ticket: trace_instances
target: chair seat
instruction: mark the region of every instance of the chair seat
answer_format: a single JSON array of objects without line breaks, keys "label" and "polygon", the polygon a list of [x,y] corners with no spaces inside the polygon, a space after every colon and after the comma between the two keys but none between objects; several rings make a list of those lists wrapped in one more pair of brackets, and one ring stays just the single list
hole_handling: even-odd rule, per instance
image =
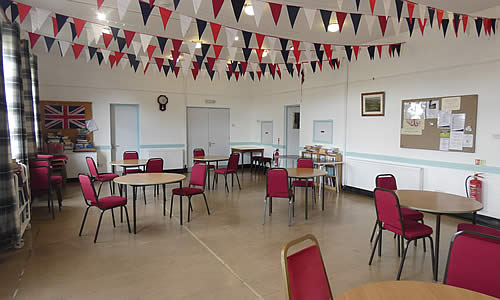
[{"label": "chair seat", "polygon": [[[201,194],[203,193],[203,190],[199,188],[185,187],[183,187],[182,190],[182,195],[188,196],[192,195]],[[181,188],[176,188],[172,190],[172,193],[175,195],[181,195]]]},{"label": "chair seat", "polygon": [[423,213],[420,212],[412,209],[405,208],[401,208],[401,213],[404,219],[413,221],[422,220],[424,217]]},{"label": "chair seat", "polygon": [[[406,221],[404,227],[405,225],[405,237],[409,239],[412,239],[420,237],[427,236],[432,234],[433,230],[431,227],[424,224],[419,223],[411,221]],[[392,232],[402,236],[402,232],[400,226],[393,226],[389,224],[384,224],[384,228]]]},{"label": "chair seat", "polygon": [[270,157],[262,157],[261,161],[262,160],[264,162],[272,162],[272,158]]},{"label": "chair seat", "polygon": [[143,170],[139,168],[127,168],[126,170],[125,168],[125,173],[128,174],[143,173]]},{"label": "chair seat", "polygon": [[292,186],[299,187],[312,187],[314,186],[314,182],[312,181],[300,180],[296,180],[292,182]]},{"label": "chair seat", "polygon": [[99,206],[97,206],[97,202],[91,202],[91,205],[94,206],[98,207],[102,209],[108,209],[128,204],[127,203],[127,199],[119,196],[109,196],[107,197],[99,198]]},{"label": "chair seat", "polygon": [[293,190],[291,189],[289,189],[288,194],[285,192],[276,193],[267,195],[269,197],[285,198],[289,198],[293,196]]},{"label": "chair seat", "polygon": [[51,176],[50,180],[52,185],[54,185],[58,186],[62,185],[63,180],[62,176]]},{"label": "chair seat", "polygon": [[103,173],[98,175],[100,176],[96,179],[99,181],[109,181],[114,179],[115,178],[119,177],[119,175],[112,173]]},{"label": "chair seat", "polygon": [[218,168],[220,169],[215,169],[214,172],[220,174],[224,174],[229,173],[227,174],[231,173],[235,173],[235,170],[229,170],[226,168]]},{"label": "chair seat", "polygon": [[457,232],[462,231],[469,231],[493,236],[500,237],[500,230],[488,227],[475,224],[462,223],[457,226]]}]

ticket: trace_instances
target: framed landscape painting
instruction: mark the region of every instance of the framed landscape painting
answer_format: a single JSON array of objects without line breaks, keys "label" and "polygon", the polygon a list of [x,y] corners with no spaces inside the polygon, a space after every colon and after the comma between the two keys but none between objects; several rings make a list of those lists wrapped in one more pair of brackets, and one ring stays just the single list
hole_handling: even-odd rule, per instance
[{"label": "framed landscape painting", "polygon": [[385,92],[374,92],[372,93],[362,93],[361,98],[361,102],[362,116],[385,116]]}]

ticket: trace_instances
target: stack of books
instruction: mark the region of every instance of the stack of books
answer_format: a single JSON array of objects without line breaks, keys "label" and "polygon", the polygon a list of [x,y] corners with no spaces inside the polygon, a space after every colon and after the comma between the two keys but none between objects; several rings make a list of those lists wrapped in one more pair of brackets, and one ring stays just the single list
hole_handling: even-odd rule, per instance
[{"label": "stack of books", "polygon": [[88,141],[86,133],[79,133],[76,138],[76,141],[74,145],[74,149],[77,150],[92,148],[93,148],[93,144]]},{"label": "stack of books", "polygon": [[73,144],[68,136],[63,136],[62,139],[63,145],[63,149],[66,150],[73,150]]},{"label": "stack of books", "polygon": [[53,132],[49,132],[47,136],[47,143],[60,143],[61,141],[61,136]]}]

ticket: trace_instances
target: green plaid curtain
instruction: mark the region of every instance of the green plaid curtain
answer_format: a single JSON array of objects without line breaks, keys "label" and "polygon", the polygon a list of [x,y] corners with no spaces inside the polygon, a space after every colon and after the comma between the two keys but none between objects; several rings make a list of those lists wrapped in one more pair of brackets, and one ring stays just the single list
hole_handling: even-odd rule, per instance
[{"label": "green plaid curtain", "polygon": [[43,142],[41,126],[41,117],[39,92],[38,69],[38,61],[37,56],[33,55],[30,58],[32,85],[33,108],[34,116],[35,140],[36,140],[37,152],[40,153],[43,151]]},{"label": "green plaid curtain", "polygon": [[5,92],[8,112],[8,116],[12,157],[28,165],[28,158],[26,148],[26,131],[24,121],[24,104],[22,100],[21,60],[20,49],[20,34],[19,25],[16,23],[13,24],[3,23],[1,27],[2,33],[3,68],[4,74]]},{"label": "green plaid curtain", "polygon": [[24,107],[24,124],[26,133],[26,137],[24,141],[24,148],[27,152],[27,155],[29,159],[35,158],[37,153],[36,138],[35,139],[34,111],[32,89],[31,67],[30,63],[29,42],[26,40],[21,40],[20,46],[21,46],[20,52],[21,58],[21,69],[22,91],[22,99]]},{"label": "green plaid curtain", "polygon": [[[17,211],[17,202],[15,189],[11,169],[10,140],[8,115],[4,84],[2,52],[2,47],[0,47],[0,248],[10,248],[18,239],[20,231]],[[3,26],[0,32],[0,44],[2,44],[2,38]]]}]

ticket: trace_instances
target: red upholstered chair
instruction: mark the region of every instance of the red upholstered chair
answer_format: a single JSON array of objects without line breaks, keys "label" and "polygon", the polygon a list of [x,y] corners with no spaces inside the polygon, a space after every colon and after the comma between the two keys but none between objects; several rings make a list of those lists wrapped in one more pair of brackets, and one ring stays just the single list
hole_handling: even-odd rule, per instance
[{"label": "red upholstered chair", "polygon": [[[123,160],[138,160],[139,158],[138,152],[134,151],[125,151],[123,154]],[[143,171],[141,168],[137,167],[123,167],[123,173],[125,174],[142,173]]]},{"label": "red upholstered chair", "polygon": [[[203,148],[195,148],[193,151],[193,158],[204,156],[205,156],[205,152]],[[208,168],[210,169],[214,169],[215,167],[216,166],[209,164],[211,163],[207,163]],[[194,161],[195,164],[200,163],[205,164],[205,162],[197,161],[195,158]]]},{"label": "red upholstered chair", "polygon": [[[164,162],[162,158],[149,158],[147,162],[145,172],[148,173],[163,173],[163,168]],[[155,185],[154,188],[154,194],[155,196],[160,193],[159,192],[159,185]],[[146,205],[146,201],[145,186],[143,186],[143,191],[144,201]]]},{"label": "red upholstered chair", "polygon": [[266,196],[264,202],[264,210],[263,225],[265,223],[267,204],[269,198],[269,216],[273,215],[272,214],[272,202],[273,198],[284,198],[288,199],[289,203],[289,226],[291,226],[292,219],[292,215],[294,216],[295,199],[293,190],[289,187],[288,180],[288,173],[286,169],[282,168],[270,168],[266,173]]},{"label": "red upholstered chair", "polygon": [[99,188],[97,193],[97,197],[99,197],[103,182],[109,182],[111,195],[112,194],[114,193],[114,181],[113,183],[114,178],[119,177],[119,175],[112,173],[99,173],[97,168],[95,162],[92,157],[86,157],[86,161],[89,169],[90,175],[93,181],[97,181],[100,182]]},{"label": "red upholstered chair", "polygon": [[469,231],[461,231],[455,234],[451,242],[445,274],[443,283],[449,285],[474,291],[498,298],[500,298],[500,280],[498,276],[498,267],[500,264],[500,237]]},{"label": "red upholstered chair", "polygon": [[[311,299],[320,300],[333,300],[333,295],[330,286],[326,270],[321,253],[318,241],[312,234],[308,234],[284,245],[281,252],[282,267],[286,290],[287,299],[292,300],[307,300]],[[306,241],[311,241],[312,245],[289,255],[288,254],[289,249]]]},{"label": "red upholstered chair", "polygon": [[216,180],[218,184],[218,175],[223,175],[225,179],[225,186],[228,193],[230,191],[229,190],[227,182],[227,175],[231,173],[232,184],[234,184],[234,175],[236,175],[237,180],[239,188],[241,191],[241,187],[239,179],[237,172],[239,157],[239,153],[232,153],[229,158],[229,160],[228,164],[226,168],[222,168],[216,169],[215,168],[214,175],[213,185],[212,190],[215,186]]},{"label": "red upholstered chair", "polygon": [[59,208],[61,211],[62,203],[62,195],[61,191],[62,183],[62,176],[58,176],[52,175],[52,169],[50,166],[50,161],[46,159],[31,159],[30,162],[30,182],[31,194],[34,196],[38,196],[42,195],[47,194],[48,204],[49,211],[51,211],[53,220],[55,217],[55,212],[52,194],[53,191],[57,193]]},{"label": "red upholstered chair", "polygon": [[500,230],[489,227],[484,226],[475,224],[463,223],[462,223],[457,226],[457,232],[464,231],[470,231],[493,236],[500,237]]},{"label": "red upholstered chair", "polygon": [[116,226],[113,209],[118,207],[126,209],[125,210],[129,233],[131,233],[130,225],[129,220],[127,208],[127,199],[119,196],[111,196],[99,198],[95,191],[94,187],[92,183],[92,179],[87,175],[79,174],[79,180],[83,194],[84,200],[87,206],[82,223],[79,234],[81,236],[84,226],[88,212],[91,207],[95,207],[100,208],[101,212],[100,216],[94,239],[94,243],[96,243],[101,223],[102,217],[105,211],[111,210],[113,223],[113,227],[117,227]]},{"label": "red upholstered chair", "polygon": [[[315,201],[316,203],[316,193],[315,184],[313,180],[294,180],[293,182],[292,180],[292,185],[295,195],[295,188],[297,187],[301,187],[306,188],[306,194],[307,192],[307,188],[311,187],[313,192],[314,203]],[[300,158],[298,159],[297,160],[297,168],[304,168],[311,169],[314,167],[313,160],[311,159],[304,159]]]},{"label": "red upholstered chair", "polygon": [[[174,195],[179,195],[180,213],[180,224],[183,225],[182,208],[182,200],[183,196],[188,196],[188,222],[190,221],[190,217],[192,208],[191,200],[192,196],[201,194],[204,198],[208,214],[210,216],[210,212],[205,194],[204,193],[205,184],[206,170],[207,166],[203,164],[196,164],[192,167],[192,171],[188,187],[176,188],[172,190],[171,206],[170,211],[170,219],[172,216]],[[164,201],[164,216],[165,214],[165,207],[166,203]]]},{"label": "red upholstered chair", "polygon": [[382,231],[387,230],[396,234],[402,238],[403,244],[406,239],[407,243],[404,248],[398,273],[396,279],[400,279],[405,259],[409,244],[414,240],[428,238],[430,241],[431,248],[432,266],[433,273],[435,272],[434,249],[433,240],[431,236],[433,231],[431,227],[417,222],[413,220],[404,219],[401,210],[398,198],[394,191],[380,188],[376,188],[374,191],[375,204],[377,215],[377,222],[379,229],[375,244],[373,247],[369,262],[370,266],[378,243],[379,245],[379,251],[378,255],[381,256],[381,251]]}]

